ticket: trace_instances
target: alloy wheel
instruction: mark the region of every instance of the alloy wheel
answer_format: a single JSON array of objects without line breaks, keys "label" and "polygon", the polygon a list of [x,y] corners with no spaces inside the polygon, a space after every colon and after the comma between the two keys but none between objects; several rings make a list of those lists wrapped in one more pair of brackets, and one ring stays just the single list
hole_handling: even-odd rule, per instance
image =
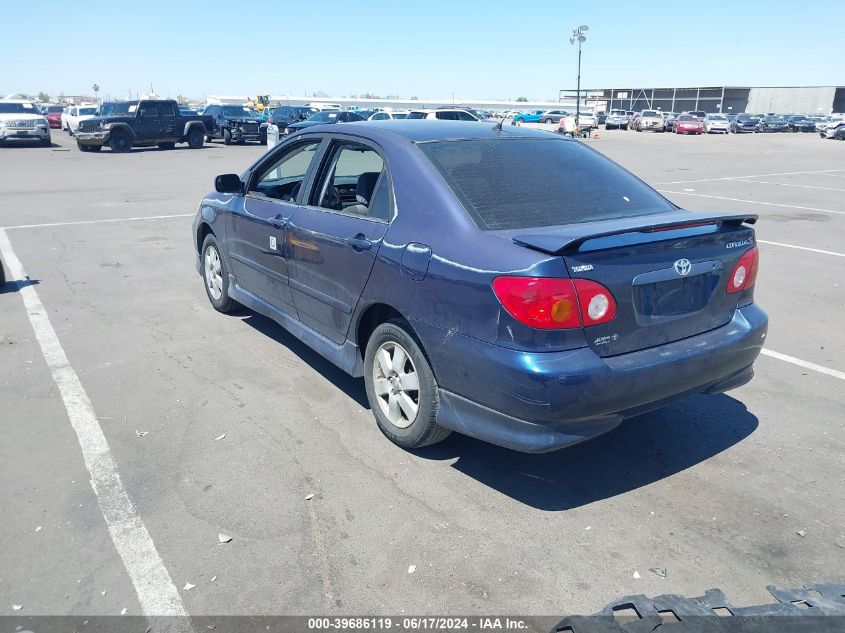
[{"label": "alloy wheel", "polygon": [[415,367],[407,351],[396,342],[389,341],[382,344],[376,352],[373,364],[373,387],[382,413],[392,425],[402,429],[409,427],[416,419],[419,408],[419,378]]},{"label": "alloy wheel", "polygon": [[219,252],[213,245],[209,245],[206,249],[205,254],[205,278],[209,294],[215,301],[219,301],[223,293],[222,267]]}]

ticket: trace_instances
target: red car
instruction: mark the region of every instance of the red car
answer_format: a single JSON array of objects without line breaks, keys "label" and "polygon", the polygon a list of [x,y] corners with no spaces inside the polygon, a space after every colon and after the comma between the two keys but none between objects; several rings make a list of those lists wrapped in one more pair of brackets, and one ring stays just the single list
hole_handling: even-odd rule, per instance
[{"label": "red car", "polygon": [[703,121],[690,114],[683,114],[676,117],[674,121],[674,132],[677,134],[703,134],[704,130],[704,126]]},{"label": "red car", "polygon": [[50,127],[53,128],[61,128],[61,117],[64,107],[60,105],[50,105],[43,108],[43,114],[47,120]]}]

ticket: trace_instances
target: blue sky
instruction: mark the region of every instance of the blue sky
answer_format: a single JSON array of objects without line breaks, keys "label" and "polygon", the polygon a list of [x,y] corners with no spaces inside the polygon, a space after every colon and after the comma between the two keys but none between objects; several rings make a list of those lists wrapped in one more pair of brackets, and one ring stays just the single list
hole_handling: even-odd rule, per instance
[{"label": "blue sky", "polygon": [[582,58],[582,86],[587,88],[704,85],[845,85],[845,53],[842,46],[845,2],[748,1],[652,2],[510,0],[506,2],[325,0],[314,2],[175,1],[103,2],[43,0],[26,11],[37,11],[45,19],[38,31],[6,28],[0,41],[0,93],[46,91],[52,95],[89,93],[94,82],[114,98],[150,88],[163,95],[201,98],[204,94],[311,94],[319,90],[334,96],[366,93],[424,98],[509,99],[524,96],[536,101],[556,97],[560,88],[575,88],[577,50],[567,41],[571,27],[586,23],[590,27]]}]

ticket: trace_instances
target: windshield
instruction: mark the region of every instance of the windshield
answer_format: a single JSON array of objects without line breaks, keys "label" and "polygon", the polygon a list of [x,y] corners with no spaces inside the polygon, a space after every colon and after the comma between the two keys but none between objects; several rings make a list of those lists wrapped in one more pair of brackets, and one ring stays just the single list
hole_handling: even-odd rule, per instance
[{"label": "windshield", "polygon": [[461,201],[481,229],[516,229],[620,218],[669,211],[675,207],[628,172],[618,167],[598,153],[576,142],[553,139],[491,139],[429,142],[419,145]]},{"label": "windshield", "polygon": [[655,117],[659,116],[659,113],[655,111],[643,111],[642,115],[640,116],[645,117]]},{"label": "windshield", "polygon": [[781,117],[777,116],[769,116],[764,119],[767,122],[782,122],[785,120]]},{"label": "windshield", "polygon": [[223,106],[223,112],[226,117],[249,118],[261,118],[259,114],[246,106]]},{"label": "windshield", "polygon": [[78,113],[79,116],[86,116],[91,115],[91,116],[95,115],[97,111],[97,107],[88,107],[84,108],[79,108]]},{"label": "windshield", "polygon": [[0,102],[0,113],[6,114],[15,113],[39,114],[36,108],[30,103]]},{"label": "windshield", "polygon": [[138,101],[127,101],[125,102],[107,102],[102,104],[99,109],[99,116],[114,116],[127,115],[134,112],[137,109]]},{"label": "windshield", "polygon": [[726,120],[726,116],[725,115],[717,114],[711,114],[707,116],[708,119],[713,120]]},{"label": "windshield", "polygon": [[313,122],[327,122],[334,121],[337,117],[339,113],[338,111],[321,111],[316,113],[309,117],[308,121]]}]

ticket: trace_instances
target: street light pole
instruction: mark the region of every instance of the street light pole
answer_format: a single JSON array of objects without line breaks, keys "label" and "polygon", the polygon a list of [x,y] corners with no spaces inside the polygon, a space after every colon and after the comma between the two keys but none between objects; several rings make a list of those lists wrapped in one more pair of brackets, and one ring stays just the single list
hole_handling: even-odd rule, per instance
[{"label": "street light pole", "polygon": [[576,102],[576,112],[575,125],[577,131],[580,120],[580,82],[581,60],[581,45],[586,39],[586,31],[590,28],[586,25],[582,25],[572,29],[572,34],[570,38],[570,44],[574,44],[577,40],[578,44],[578,64],[577,79]]}]

